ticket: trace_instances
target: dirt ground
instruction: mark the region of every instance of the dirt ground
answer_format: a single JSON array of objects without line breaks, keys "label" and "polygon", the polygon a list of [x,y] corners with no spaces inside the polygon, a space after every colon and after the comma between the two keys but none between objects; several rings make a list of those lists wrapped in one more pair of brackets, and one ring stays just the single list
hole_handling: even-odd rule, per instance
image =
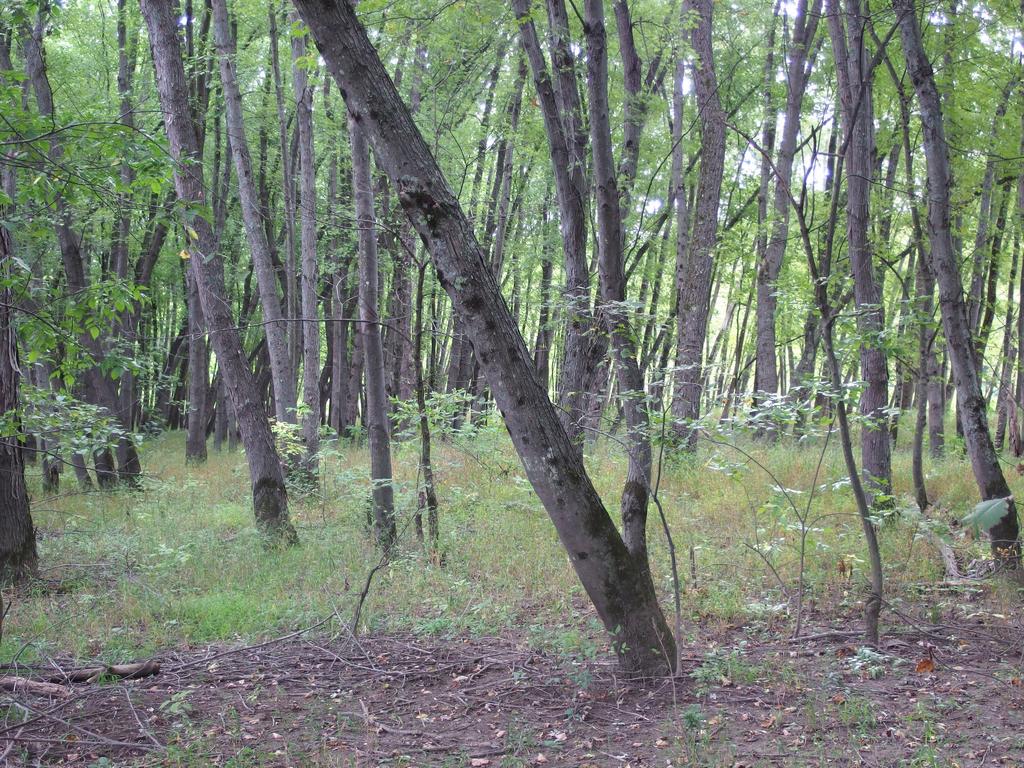
[{"label": "dirt ground", "polygon": [[[18,692],[8,695],[0,732],[0,762],[7,765],[358,766],[775,766],[779,765],[972,766],[1024,765],[1024,688],[1021,684],[1023,637],[1018,621],[988,617],[950,624],[891,624],[878,653],[858,649],[855,620],[815,623],[798,642],[749,625],[695,633],[684,649],[677,678],[638,682],[619,679],[610,656],[582,660],[533,650],[516,634],[483,638],[395,636],[330,637],[322,627],[254,646],[183,649],[160,657],[161,673],[148,679],[74,684],[69,695],[49,697]],[[17,675],[49,678],[54,669],[18,669]]]}]

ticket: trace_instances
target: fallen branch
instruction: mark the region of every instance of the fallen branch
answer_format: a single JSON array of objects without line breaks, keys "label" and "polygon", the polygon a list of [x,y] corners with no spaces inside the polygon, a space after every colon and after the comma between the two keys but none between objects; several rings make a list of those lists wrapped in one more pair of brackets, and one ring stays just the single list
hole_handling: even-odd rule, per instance
[{"label": "fallen branch", "polygon": [[105,665],[68,670],[61,670],[59,674],[53,675],[47,679],[52,683],[93,683],[105,676],[114,678],[130,680],[143,678],[159,674],[160,670],[160,663],[153,658],[147,661],[116,665]]},{"label": "fallen branch", "polygon": [[0,679],[0,689],[14,693],[25,693],[46,696],[66,696],[71,694],[71,690],[65,686],[45,681],[39,681],[17,676],[5,676]]}]

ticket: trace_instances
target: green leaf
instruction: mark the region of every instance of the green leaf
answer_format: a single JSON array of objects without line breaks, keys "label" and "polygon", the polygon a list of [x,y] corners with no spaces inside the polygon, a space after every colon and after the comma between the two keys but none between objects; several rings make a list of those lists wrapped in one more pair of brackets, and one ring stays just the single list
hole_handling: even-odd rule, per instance
[{"label": "green leaf", "polygon": [[976,505],[971,513],[962,519],[963,524],[976,530],[986,532],[996,525],[1007,513],[1012,496],[1007,497],[985,500]]}]

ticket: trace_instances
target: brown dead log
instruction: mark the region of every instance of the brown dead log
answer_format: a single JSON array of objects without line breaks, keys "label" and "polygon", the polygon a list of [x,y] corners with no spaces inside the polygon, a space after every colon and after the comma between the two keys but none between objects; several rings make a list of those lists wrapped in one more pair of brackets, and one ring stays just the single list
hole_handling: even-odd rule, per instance
[{"label": "brown dead log", "polygon": [[95,682],[104,676],[129,680],[142,678],[159,674],[160,670],[160,663],[152,659],[147,661],[116,665],[104,665],[63,671],[48,678],[51,683],[66,683]]},{"label": "brown dead log", "polygon": [[0,689],[14,693],[26,693],[45,696],[70,696],[71,690],[65,686],[50,682],[33,680],[17,676],[5,676],[0,678]]}]

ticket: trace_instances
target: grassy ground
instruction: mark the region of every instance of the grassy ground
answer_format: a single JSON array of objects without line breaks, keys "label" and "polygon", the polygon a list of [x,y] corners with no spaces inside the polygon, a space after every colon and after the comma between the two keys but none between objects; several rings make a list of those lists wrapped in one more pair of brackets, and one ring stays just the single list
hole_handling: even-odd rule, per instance
[{"label": "grassy ground", "polygon": [[[9,606],[0,653],[2,662],[32,663],[52,657],[125,661],[168,652],[184,655],[224,643],[253,643],[312,624],[333,612],[347,619],[368,572],[378,561],[367,532],[368,456],[360,446],[340,445],[325,450],[320,492],[290,501],[302,544],[284,551],[264,551],[254,531],[244,458],[238,453],[212,453],[205,467],[184,467],[182,435],[169,434],[145,444],[142,457],[147,476],[143,492],[76,493],[69,474],[60,497],[42,497],[33,469],[30,478],[40,548],[41,580],[3,595]],[[801,560],[807,585],[803,612],[810,626],[856,630],[866,565],[860,529],[835,439],[823,453],[821,438],[766,447],[739,436],[735,445],[704,445],[695,457],[666,459],[658,494],[675,540],[683,576],[684,643],[700,646],[715,638],[734,647],[745,637],[783,644],[793,631]],[[417,480],[415,446],[398,446],[395,455],[403,556],[377,575],[361,616],[361,630],[375,636],[456,637],[512,636],[520,647],[552,653],[569,663],[604,658],[606,643],[547,518],[532,493],[503,431],[486,429],[472,438],[458,438],[434,447],[441,511],[443,566],[432,565],[417,547],[410,524]],[[945,528],[968,512],[977,498],[968,463],[956,453],[928,465],[929,491],[937,506],[927,521],[918,516],[909,497],[910,456],[903,446],[894,455],[896,511],[882,522],[881,534],[890,606],[882,620],[891,629],[907,628],[902,614],[912,613],[920,620],[997,620],[1020,611],[1018,590],[1001,582],[966,590],[941,590],[942,565],[921,527]],[[758,671],[743,672],[741,660],[714,649],[691,669],[696,686],[733,685],[746,674],[752,684],[775,668],[773,660]],[[587,465],[610,509],[615,509],[624,473],[624,460],[614,443],[592,448]],[[655,578],[669,611],[672,591],[667,547],[653,506],[650,531]],[[986,555],[986,546],[955,533],[961,562]],[[835,713],[860,723],[854,700],[843,697]],[[1017,472],[1009,472],[1016,493],[1023,484]]]},{"label": "grassy ground", "polygon": [[[205,467],[184,467],[182,435],[169,434],[146,444],[142,454],[147,476],[144,492],[77,493],[66,475],[61,497],[44,498],[29,470],[44,579],[31,588],[13,595],[0,654],[4,659],[62,653],[114,660],[164,647],[257,638],[306,624],[336,610],[346,615],[377,557],[366,530],[368,488],[366,450],[351,446],[328,449],[323,465],[322,493],[290,501],[302,545],[279,553],[262,550],[253,527],[247,474],[242,454],[212,452]],[[759,616],[785,617],[786,590],[795,595],[803,537],[809,606],[825,601],[838,611],[858,601],[865,563],[862,536],[835,440],[822,457],[821,440],[766,448],[740,440],[736,446],[705,446],[694,459],[666,461],[659,495],[675,539],[685,583],[684,616],[690,620],[736,622]],[[542,642],[573,648],[587,636],[588,620],[575,611],[583,592],[503,433],[486,431],[476,437],[439,445],[436,452],[445,567],[431,567],[418,552],[410,525],[417,479],[414,447],[401,445],[394,456],[405,556],[377,576],[360,622],[366,630],[491,633],[524,626]],[[884,523],[881,536],[890,597],[941,577],[941,565],[930,545],[919,536],[922,521],[909,498],[909,454],[898,450],[893,458],[898,513]],[[929,466],[929,490],[938,507],[932,517],[940,527],[970,511],[976,495],[967,461],[956,455]],[[614,445],[594,448],[587,463],[610,510],[615,510],[624,472],[623,462]],[[667,549],[653,506],[650,533],[656,581],[668,600],[672,591]],[[1016,491],[1022,484],[1016,472],[1009,472]],[[980,542],[971,548],[978,557],[986,552]],[[816,491],[807,517],[808,493]],[[783,487],[801,514],[790,508]]]}]

